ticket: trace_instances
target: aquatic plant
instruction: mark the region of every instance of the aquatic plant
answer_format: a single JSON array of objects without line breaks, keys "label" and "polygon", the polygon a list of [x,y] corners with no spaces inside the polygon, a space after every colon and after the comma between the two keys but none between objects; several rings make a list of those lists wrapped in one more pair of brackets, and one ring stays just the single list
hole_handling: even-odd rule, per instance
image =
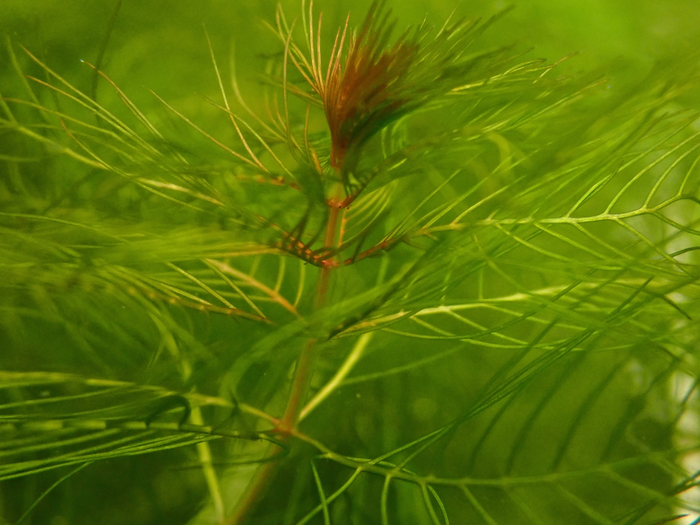
[{"label": "aquatic plant", "polygon": [[[234,74],[229,87],[210,41],[211,72],[220,90],[201,102],[216,115],[205,124],[154,92],[160,110],[139,108],[97,62],[84,67],[122,102],[113,107],[78,89],[31,51],[7,40],[6,55],[14,76],[4,76],[0,104],[2,183],[0,190],[0,342],[4,354],[0,379],[0,476],[5,521],[63,519],[71,523],[106,523],[485,523],[661,523],[696,515],[694,455],[697,451],[698,241],[700,162],[696,112],[684,106],[683,94],[695,84],[694,72],[657,72],[632,92],[617,93],[602,75],[573,74],[564,63],[532,59],[515,45],[482,48],[478,37],[499,19],[450,19],[438,27],[425,22],[396,36],[394,17],[385,2],[377,1],[355,30],[349,17],[326,46],[325,25],[310,3],[292,23],[279,8],[271,28],[279,43],[266,68],[265,117],[243,96]],[[111,480],[127,501],[85,497]]]}]

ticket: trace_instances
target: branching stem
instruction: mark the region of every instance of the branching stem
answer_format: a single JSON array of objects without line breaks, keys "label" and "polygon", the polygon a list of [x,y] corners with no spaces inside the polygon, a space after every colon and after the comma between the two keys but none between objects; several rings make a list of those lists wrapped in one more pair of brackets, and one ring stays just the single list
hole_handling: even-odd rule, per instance
[{"label": "branching stem", "polygon": [[[283,441],[289,440],[295,433],[301,410],[308,393],[318,357],[318,340],[314,338],[307,342],[296,363],[295,372],[285,410],[277,428]],[[233,516],[227,521],[225,525],[237,525],[244,522],[246,518],[253,510],[266,491],[273,479],[278,465],[275,461],[262,464],[251,480],[245,493],[239,503]],[[335,250],[339,244],[338,232],[341,216],[344,211],[341,198],[342,186],[338,183],[331,193],[331,197],[328,201],[329,213],[325,228],[324,241],[324,247]],[[327,303],[332,272],[337,266],[331,257],[330,263],[319,268],[319,277],[316,287],[314,303],[314,312],[322,309]]]},{"label": "branching stem", "polygon": [[[307,343],[298,360],[289,398],[279,429],[285,434],[295,428],[302,405],[308,392],[317,358],[317,339],[310,339]],[[334,195],[329,201],[329,215],[326,225],[324,239],[324,247],[337,248],[337,233],[340,215],[342,211],[339,202]],[[334,264],[329,264],[320,268],[314,303],[314,310],[318,311],[326,305],[329,285]],[[334,194],[338,193],[343,189],[339,187],[335,189]]]}]

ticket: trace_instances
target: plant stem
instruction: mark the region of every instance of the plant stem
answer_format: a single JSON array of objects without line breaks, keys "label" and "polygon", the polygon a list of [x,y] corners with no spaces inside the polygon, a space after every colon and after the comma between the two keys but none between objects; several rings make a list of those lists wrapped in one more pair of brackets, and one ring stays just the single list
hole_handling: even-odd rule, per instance
[{"label": "plant stem", "polygon": [[[302,406],[308,393],[313,376],[318,355],[318,340],[314,338],[307,342],[297,361],[294,376],[285,410],[277,428],[283,441],[288,441],[293,435],[297,425]],[[277,462],[262,463],[250,482],[233,515],[225,524],[230,525],[239,525],[254,510],[255,506],[263,496],[273,479],[277,468]],[[338,232],[339,219],[343,209],[341,198],[342,186],[336,185],[328,202],[329,208],[329,214],[326,224],[324,236],[324,248],[336,248],[338,244]],[[333,256],[320,269],[314,299],[314,312],[322,309],[326,304],[332,271],[335,267]],[[269,448],[266,457],[271,452]]]},{"label": "plant stem", "polygon": [[[224,504],[221,492],[219,481],[212,463],[212,456],[210,447],[208,442],[203,442],[197,443],[196,447],[199,459],[202,466],[202,470],[214,507],[214,511],[217,521],[223,521],[225,516]],[[204,421],[199,405],[192,408],[190,418],[193,424],[198,425],[204,425]]]},{"label": "plant stem", "polygon": [[[223,525],[239,525],[250,513],[266,491],[273,478],[276,471],[277,464],[274,461],[261,464],[250,481],[243,496],[236,506],[234,513]],[[264,456],[269,458],[270,452],[270,447]]]},{"label": "plant stem", "polygon": [[[287,432],[295,428],[302,405],[307,395],[317,359],[317,341],[315,338],[308,341],[297,362],[295,373],[288,402],[281,421],[280,430]],[[314,310],[318,311],[325,305],[333,264],[321,267],[314,302]],[[330,209],[324,237],[324,247],[336,246],[336,235],[339,215],[341,210],[333,198],[329,204]]]}]

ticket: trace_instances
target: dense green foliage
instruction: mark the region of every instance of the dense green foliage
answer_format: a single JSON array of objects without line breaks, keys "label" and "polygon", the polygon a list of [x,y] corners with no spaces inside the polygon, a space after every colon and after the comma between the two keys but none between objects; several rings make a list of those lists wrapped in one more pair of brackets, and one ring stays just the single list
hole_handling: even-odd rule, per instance
[{"label": "dense green foliage", "polygon": [[[534,35],[511,34],[524,19],[544,25],[531,6],[519,14],[484,5],[472,6],[486,18],[462,18],[437,4],[425,23],[403,12],[390,38],[381,3],[365,19],[354,9],[346,33],[343,5],[274,9],[266,3],[230,7],[241,64],[229,63],[225,18],[207,3],[206,30],[177,31],[194,20],[183,2],[153,28],[135,7],[116,3],[89,20],[66,15],[41,36],[18,2],[5,11],[0,94],[0,518],[7,524],[232,524],[424,524],[693,523],[700,513],[697,489],[699,304],[700,140],[697,107],[697,56],[673,56],[682,44],[669,37],[650,54],[610,10],[611,47],[628,57],[610,62],[614,52],[592,47],[588,57],[546,62],[515,41]],[[563,41],[545,32],[543,48],[560,52]],[[606,29],[592,26],[578,36],[590,44]],[[574,11],[560,18],[561,29],[583,19]],[[667,15],[681,32],[683,17]],[[269,27],[250,21],[264,13]],[[67,45],[69,32],[86,39]],[[57,6],[39,2],[48,14]]]}]

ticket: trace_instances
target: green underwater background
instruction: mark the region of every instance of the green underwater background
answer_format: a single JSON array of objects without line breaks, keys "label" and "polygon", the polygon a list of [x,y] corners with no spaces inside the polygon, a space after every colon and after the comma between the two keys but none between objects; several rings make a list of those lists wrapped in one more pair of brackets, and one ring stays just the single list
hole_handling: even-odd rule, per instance
[{"label": "green underwater background", "polygon": [[[328,247],[323,236],[331,187],[342,186],[329,165],[331,143],[321,109],[280,94],[289,84],[313,97],[273,28],[279,4],[271,0],[121,1],[2,0],[0,7],[0,493],[1,525],[314,524],[700,524],[700,400],[696,391],[700,369],[700,258],[700,151],[699,2],[692,0],[469,1],[419,0],[385,3],[396,19],[395,39],[407,25],[489,16],[514,7],[479,34],[473,51],[488,57],[463,74],[487,76],[378,129],[360,150],[357,171],[342,190],[358,199],[344,210],[342,231],[353,243]],[[327,61],[337,28],[360,26],[371,1],[317,1],[313,17],[323,11],[322,57]],[[280,425],[304,348],[318,347],[298,426],[291,435]],[[301,1],[280,2],[298,46],[305,52]],[[319,300],[324,260],[335,260],[326,301]],[[247,511],[239,510],[251,485],[260,491]]]}]

